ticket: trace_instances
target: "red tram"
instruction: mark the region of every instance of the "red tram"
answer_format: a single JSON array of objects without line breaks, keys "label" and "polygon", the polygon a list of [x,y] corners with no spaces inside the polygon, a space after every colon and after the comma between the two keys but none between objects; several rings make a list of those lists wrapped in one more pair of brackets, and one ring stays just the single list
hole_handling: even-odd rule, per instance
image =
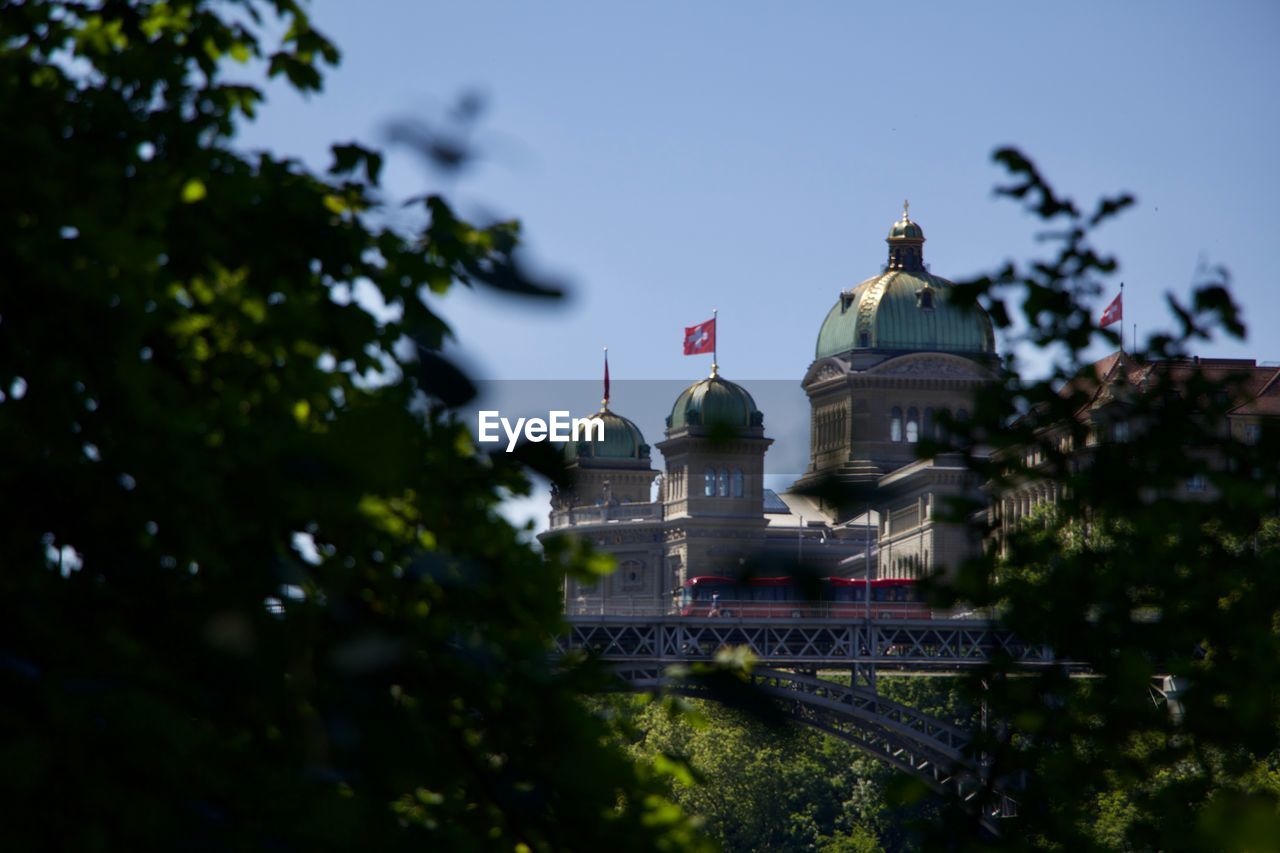
[{"label": "red tram", "polygon": [[932,614],[916,581],[908,579],[875,579],[868,584],[866,579],[824,578],[819,581],[819,594],[817,601],[803,596],[799,582],[790,577],[752,578],[741,580],[718,576],[699,576],[688,579],[679,590],[678,611],[682,616],[769,617],[792,618],[817,617],[860,618],[867,614],[866,593],[869,585],[871,596],[870,613],[875,618],[929,619]]}]

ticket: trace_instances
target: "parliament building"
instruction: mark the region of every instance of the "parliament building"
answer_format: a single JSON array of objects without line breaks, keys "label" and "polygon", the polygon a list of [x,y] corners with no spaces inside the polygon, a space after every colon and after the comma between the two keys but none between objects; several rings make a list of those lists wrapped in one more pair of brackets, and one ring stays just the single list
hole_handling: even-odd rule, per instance
[{"label": "parliament building", "polygon": [[838,294],[818,333],[815,354],[801,381],[811,409],[809,461],[805,475],[780,493],[764,487],[765,456],[771,447],[766,418],[747,389],[713,370],[681,392],[673,403],[662,440],[651,446],[633,422],[604,403],[597,415],[605,421],[604,440],[570,443],[564,449],[573,487],[553,492],[549,536],[569,532],[616,556],[619,570],[593,585],[566,581],[567,611],[651,612],[664,607],[687,577],[755,571],[781,575],[800,562],[823,576],[917,577],[951,568],[981,545],[968,528],[940,519],[941,502],[954,495],[982,499],[982,486],[955,456],[918,459],[917,443],[938,435],[947,419],[965,419],[975,389],[998,379],[1000,370],[991,320],[980,307],[963,307],[953,302],[954,283],[930,273],[923,260],[924,233],[905,211],[889,230],[887,262],[879,273]]},{"label": "parliament building", "polygon": [[[889,231],[887,262],[879,273],[838,294],[818,333],[815,354],[800,380],[810,405],[809,458],[806,473],[780,493],[764,487],[764,461],[771,444],[767,419],[747,389],[713,370],[675,397],[661,442],[651,446],[633,422],[610,408],[607,398],[597,416],[605,421],[604,441],[567,443],[564,450],[572,487],[554,492],[547,536],[568,532],[617,557],[618,570],[590,586],[569,578],[565,590],[566,612],[662,612],[686,579],[696,576],[784,575],[801,566],[823,577],[915,578],[951,570],[983,546],[979,533],[986,528],[992,548],[1042,504],[1061,498],[1053,480],[1035,476],[1037,459],[1031,459],[1024,481],[991,494],[955,453],[919,458],[919,442],[944,436],[945,424],[966,420],[976,390],[1001,378],[991,319],[981,308],[958,305],[953,283],[930,273],[923,260],[924,233],[905,210]],[[1131,423],[1126,400],[1163,380],[1178,385],[1195,376],[1220,381],[1231,375],[1237,381],[1222,430],[1244,444],[1256,443],[1266,423],[1280,421],[1280,367],[1245,359],[1173,359],[1146,363],[1118,351],[1100,360],[1088,372],[1086,403],[1076,414],[1083,439],[1068,450],[1084,465],[1099,442],[1127,442],[1142,425]],[[988,506],[984,524],[956,523],[942,509],[957,496]],[[1214,499],[1214,489],[1201,477],[1193,477],[1179,488],[1187,499]]]}]

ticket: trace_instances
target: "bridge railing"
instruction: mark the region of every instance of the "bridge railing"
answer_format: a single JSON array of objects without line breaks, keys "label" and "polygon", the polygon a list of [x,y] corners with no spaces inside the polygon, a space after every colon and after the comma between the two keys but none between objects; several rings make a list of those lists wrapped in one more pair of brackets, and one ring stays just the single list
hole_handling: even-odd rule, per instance
[{"label": "bridge railing", "polygon": [[615,597],[608,600],[583,598],[568,602],[565,609],[565,616],[665,616],[678,615],[678,611],[669,600],[657,600],[651,597]]},{"label": "bridge railing", "polygon": [[[720,602],[717,613],[712,613],[707,605],[700,603],[690,611],[687,618],[800,619],[840,619],[850,621],[867,618],[868,610],[863,602],[774,602],[750,600],[726,600]],[[651,597],[615,597],[607,599],[584,597],[568,602],[565,609],[565,616],[681,616],[680,608],[669,599],[658,600]],[[989,608],[966,608],[938,609],[912,602],[872,602],[869,615],[874,619],[995,620],[995,613]]]},{"label": "bridge railing", "polygon": [[872,602],[869,610],[864,602],[796,601],[773,601],[724,599],[712,605],[700,601],[690,608],[689,616],[734,618],[803,619],[821,618],[859,619],[868,617],[879,619],[933,619],[931,610],[925,604],[917,602]]},{"label": "bridge railing", "polygon": [[606,524],[612,522],[626,522],[660,520],[662,516],[662,505],[658,503],[644,502],[634,502],[609,505],[586,506],[553,512],[551,520],[552,529],[578,526],[586,524]]}]

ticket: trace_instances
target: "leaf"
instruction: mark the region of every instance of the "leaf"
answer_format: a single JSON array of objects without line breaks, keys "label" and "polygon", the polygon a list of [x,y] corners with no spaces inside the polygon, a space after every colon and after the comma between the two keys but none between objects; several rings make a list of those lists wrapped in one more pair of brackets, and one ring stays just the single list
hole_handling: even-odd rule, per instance
[{"label": "leaf", "polygon": [[184,203],[190,204],[198,202],[204,199],[208,195],[204,182],[197,178],[190,178],[183,186],[181,193],[181,198]]},{"label": "leaf", "polygon": [[433,350],[418,347],[414,377],[417,387],[427,395],[436,399],[449,408],[455,408],[468,402],[476,396],[476,387],[466,375],[452,363]]}]

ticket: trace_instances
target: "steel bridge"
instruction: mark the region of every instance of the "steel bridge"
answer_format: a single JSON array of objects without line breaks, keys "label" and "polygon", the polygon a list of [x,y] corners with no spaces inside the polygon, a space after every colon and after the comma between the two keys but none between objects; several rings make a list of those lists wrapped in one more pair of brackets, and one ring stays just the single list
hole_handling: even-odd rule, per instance
[{"label": "steel bridge", "polygon": [[1022,643],[1013,633],[990,620],[962,619],[875,619],[817,618],[809,619],[594,615],[566,617],[570,631],[558,640],[560,652],[579,650],[606,661],[617,663],[681,663],[712,659],[724,647],[745,647],[762,665],[787,668],[852,670],[856,683],[873,684],[876,670],[899,673],[954,672],[983,665],[995,656],[1003,656],[1025,667],[1061,666],[1049,648]]},{"label": "steel bridge", "polygon": [[[624,681],[637,690],[665,689],[690,695],[705,693],[705,686],[680,674],[691,663],[711,661],[722,648],[747,648],[761,665],[748,676],[757,687],[777,701],[790,718],[846,740],[872,756],[915,776],[937,792],[951,792],[980,808],[980,818],[989,831],[998,832],[995,820],[1016,814],[1016,804],[1004,780],[989,780],[985,761],[968,750],[970,735],[965,729],[880,696],[875,689],[876,674],[954,674],[983,665],[998,655],[1029,669],[1063,665],[1047,647],[1024,644],[1014,635],[991,620],[962,619],[720,618],[665,616],[566,616],[570,631],[557,640],[561,653],[584,652],[610,664]],[[850,673],[850,686],[817,677],[819,670],[842,670]]]}]

